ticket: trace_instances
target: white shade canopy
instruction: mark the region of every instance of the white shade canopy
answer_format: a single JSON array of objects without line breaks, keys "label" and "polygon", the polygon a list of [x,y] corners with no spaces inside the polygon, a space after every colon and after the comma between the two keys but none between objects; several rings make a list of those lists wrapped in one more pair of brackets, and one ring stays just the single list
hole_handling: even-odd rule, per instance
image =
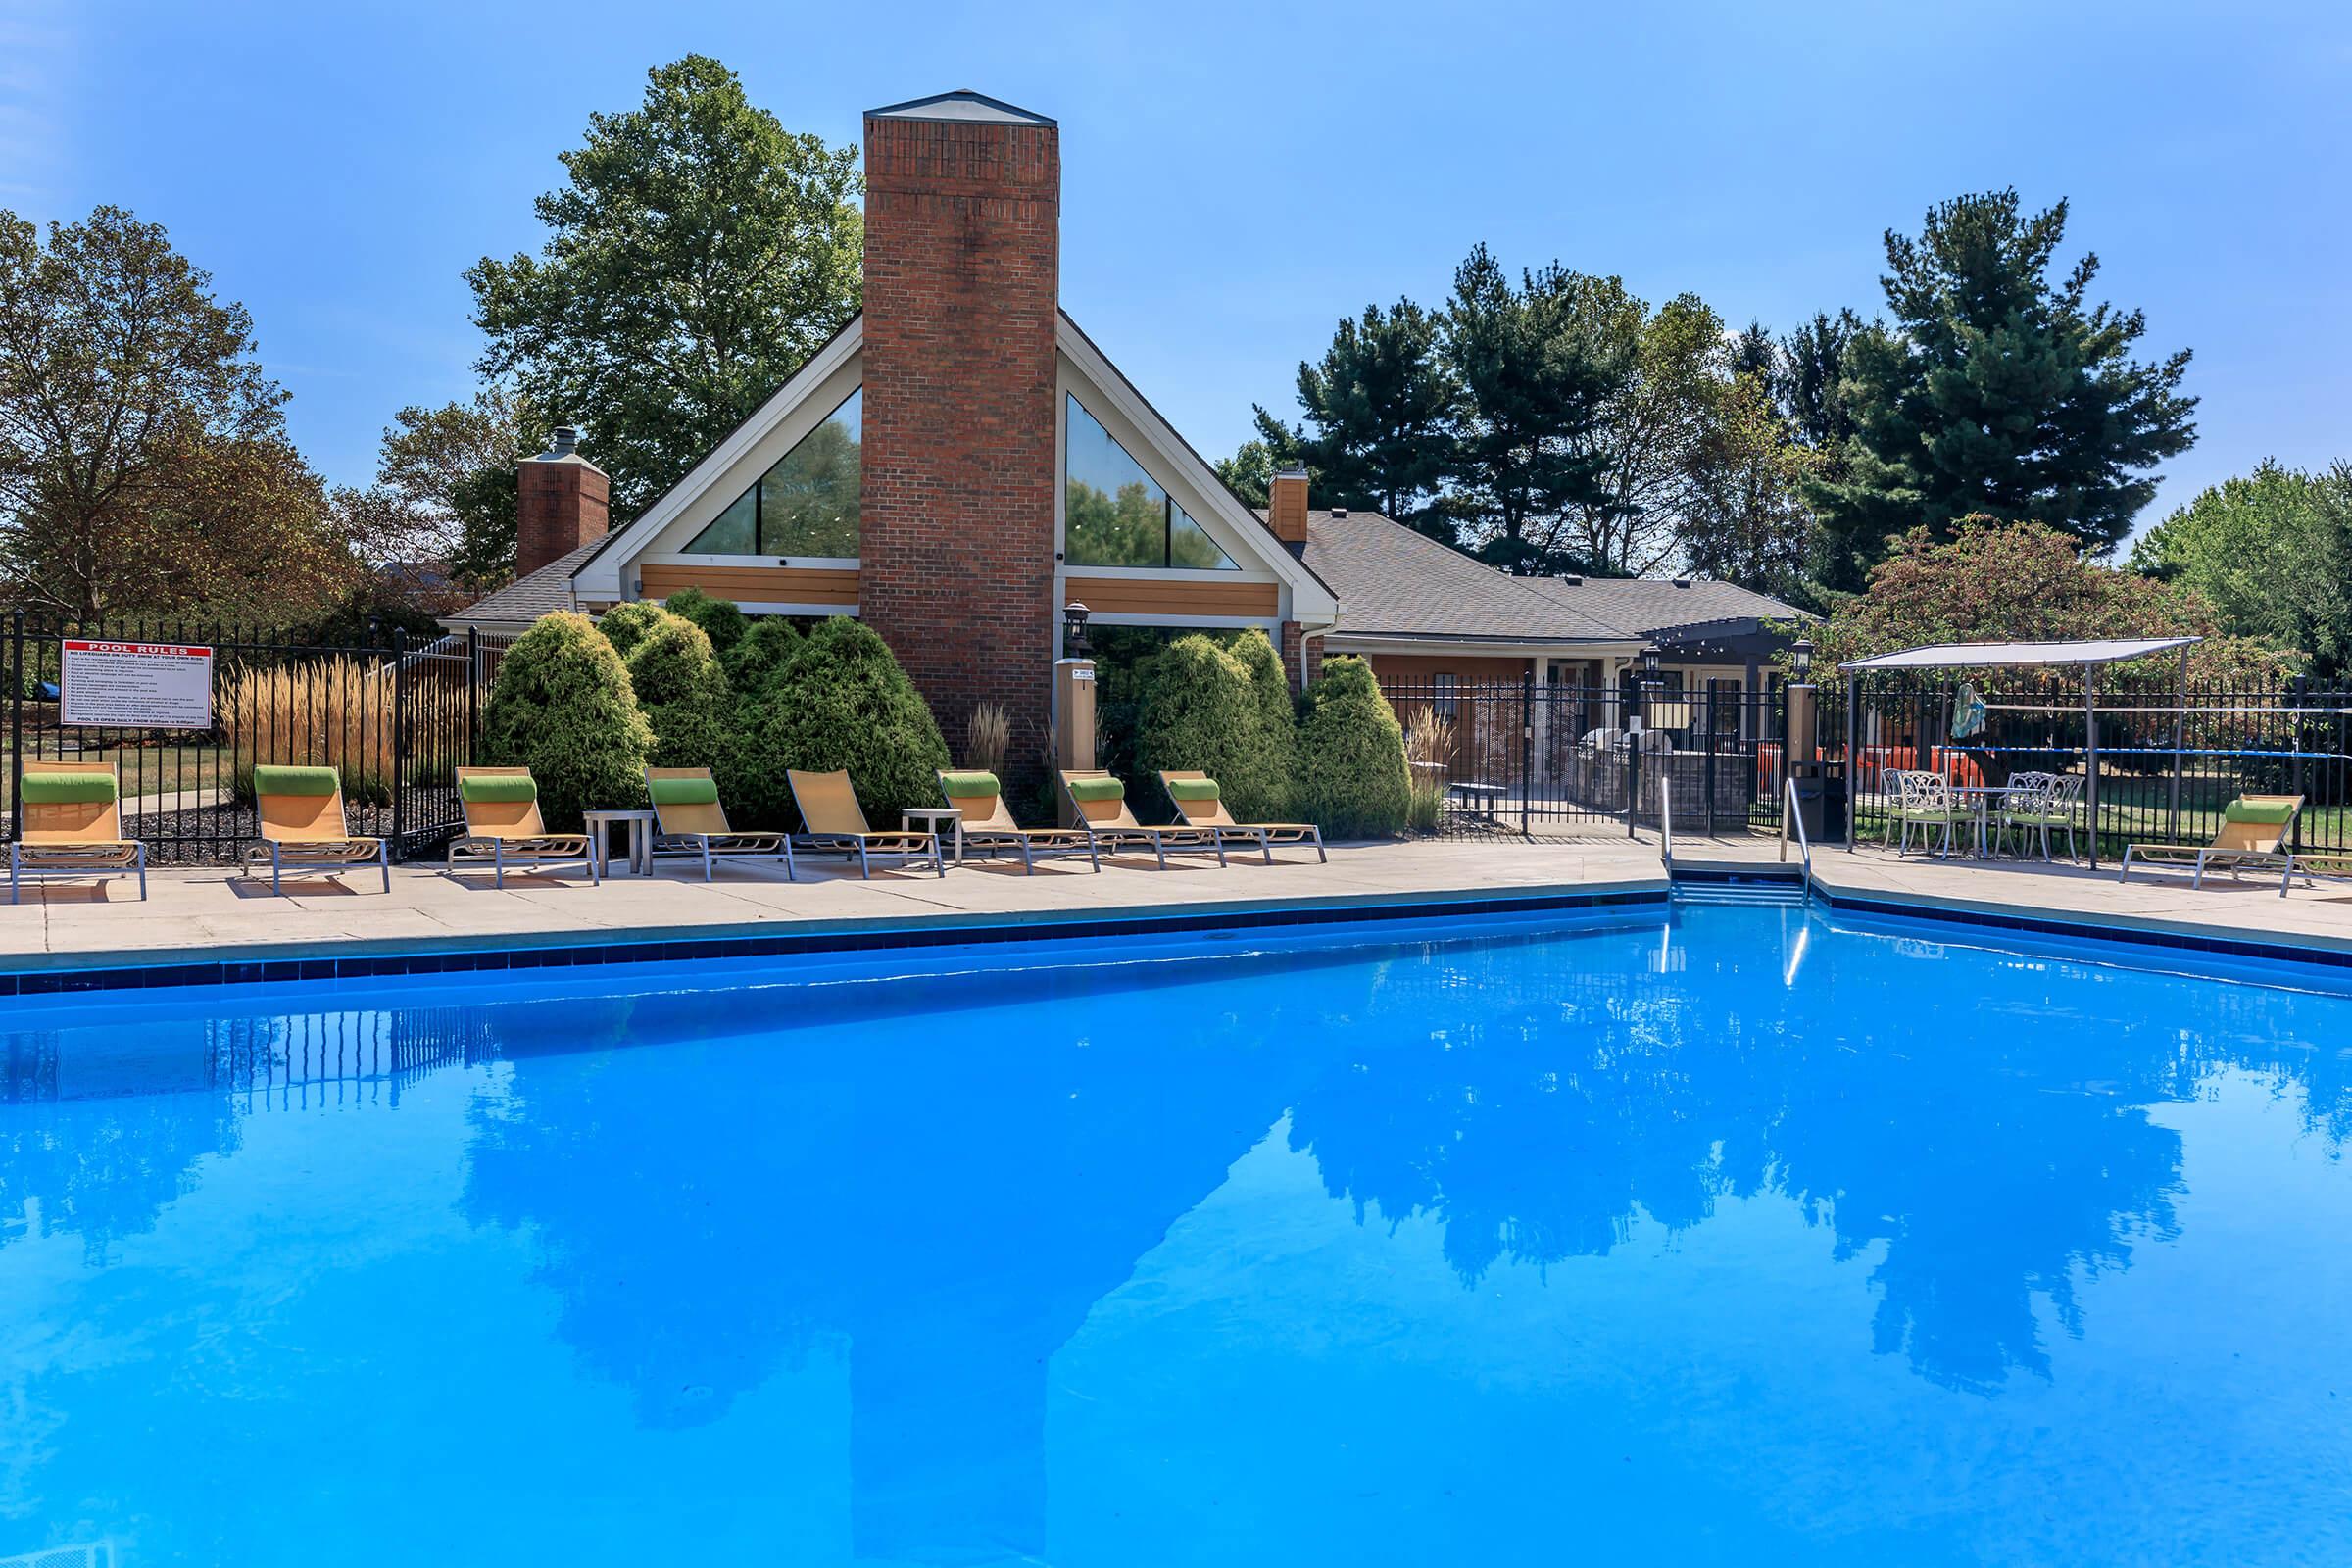
[{"label": "white shade canopy", "polygon": [[1995,642],[1930,645],[1843,662],[1838,666],[1845,671],[1966,667],[2078,665],[2109,664],[2183,648],[2204,640],[2196,636],[2149,639],[2103,639],[2040,642]]}]

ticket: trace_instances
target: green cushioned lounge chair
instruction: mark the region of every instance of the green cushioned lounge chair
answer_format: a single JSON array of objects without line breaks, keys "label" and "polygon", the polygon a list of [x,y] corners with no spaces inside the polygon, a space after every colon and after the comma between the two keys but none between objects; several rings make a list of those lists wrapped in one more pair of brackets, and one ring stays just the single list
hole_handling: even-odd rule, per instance
[{"label": "green cushioned lounge chair", "polygon": [[1272,849],[1279,845],[1310,846],[1316,850],[1319,861],[1327,863],[1328,858],[1318,825],[1306,823],[1243,823],[1234,818],[1222,801],[1218,783],[1200,771],[1162,770],[1159,775],[1180,818],[1185,825],[1217,833],[1222,840],[1251,842],[1262,851],[1266,863],[1273,863]]},{"label": "green cushioned lounge chair", "polygon": [[142,901],[147,895],[145,846],[122,836],[120,810],[119,772],[114,762],[24,760],[17,803],[20,820],[18,840],[10,845],[11,904],[20,901],[22,881],[56,876],[136,874]]},{"label": "green cushioned lounge chair", "polygon": [[1000,782],[994,773],[976,770],[942,770],[937,773],[944,803],[959,811],[963,849],[993,858],[998,852],[1008,849],[1017,852],[1027,872],[1034,875],[1037,859],[1058,856],[1085,855],[1099,873],[1100,858],[1093,836],[1083,830],[1062,828],[1035,829],[1019,827],[1004,805]]},{"label": "green cushioned lounge chair", "polygon": [[2128,844],[2119,879],[2127,882],[2134,865],[2193,865],[2192,887],[2200,887],[2208,867],[2228,869],[2233,880],[2241,869],[2251,866],[2264,868],[2280,867],[2291,877],[2295,858],[2280,848],[2304,801],[2303,795],[2242,795],[2226,806],[2223,822],[2211,844],[2204,846]]},{"label": "green cushioned lounge chair", "polygon": [[652,855],[699,858],[707,882],[713,879],[714,862],[725,859],[781,860],[791,881],[797,876],[791,839],[783,832],[768,830],[742,831],[731,827],[709,768],[646,767],[645,776],[657,828],[652,847]]},{"label": "green cushioned lounge chair", "polygon": [[263,863],[270,865],[273,894],[282,894],[282,873],[287,869],[323,871],[331,875],[368,864],[380,869],[383,892],[390,893],[387,840],[350,833],[336,767],[259,764],[252,771],[262,844],[248,847],[239,873],[244,876]]},{"label": "green cushioned lounge chair", "polygon": [[587,872],[593,885],[601,881],[586,833],[551,833],[545,828],[535,783],[526,767],[457,767],[456,776],[465,823],[464,833],[450,846],[444,874],[487,864],[494,869],[496,886],[502,887],[507,868],[534,869],[577,863]]}]

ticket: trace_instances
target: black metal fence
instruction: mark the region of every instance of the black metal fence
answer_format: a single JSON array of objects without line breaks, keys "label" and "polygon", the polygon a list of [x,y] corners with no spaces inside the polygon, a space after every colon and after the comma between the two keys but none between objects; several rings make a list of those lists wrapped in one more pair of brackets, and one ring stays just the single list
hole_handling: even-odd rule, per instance
[{"label": "black metal fence", "polygon": [[[339,771],[352,832],[388,838],[394,858],[409,858],[444,843],[462,823],[453,771],[471,758],[488,690],[507,640],[467,634],[416,641],[395,628],[364,644],[328,645],[264,629],[160,621],[58,623],[18,613],[0,630],[0,692],[7,700],[6,832],[13,841],[23,830],[16,805],[26,760],[110,761],[118,771],[124,835],[145,842],[157,864],[233,864],[259,835],[252,781],[256,764],[331,764]],[[203,729],[66,724],[61,703],[67,639],[199,647],[212,651],[211,724]]]},{"label": "black metal fence", "polygon": [[[1965,787],[1999,788],[2020,772],[2044,772],[2075,781],[2077,818],[2087,835],[2095,799],[2098,854],[2114,858],[2130,843],[2202,844],[2213,839],[2229,802],[2243,794],[2292,794],[2305,798],[2289,842],[2297,850],[2346,850],[2352,841],[2352,692],[2286,679],[2265,687],[2222,688],[2184,684],[2176,676],[2100,672],[2090,693],[2079,670],[1984,671],[1965,681],[1866,677],[1855,684],[1851,772],[1857,836],[1870,843],[1886,833],[1891,771],[1927,767]],[[1825,685],[1821,741],[1825,754],[1842,756],[1847,736],[1843,687]]]},{"label": "black metal fence", "polygon": [[1437,829],[1450,834],[1589,835],[1654,827],[1669,807],[1677,835],[1740,831],[1777,822],[1786,718],[1781,691],[1749,692],[1727,680],[1694,687],[1583,687],[1535,679],[1512,680],[1384,679],[1383,690],[1406,730],[1408,758],[1418,793],[1434,804]]}]

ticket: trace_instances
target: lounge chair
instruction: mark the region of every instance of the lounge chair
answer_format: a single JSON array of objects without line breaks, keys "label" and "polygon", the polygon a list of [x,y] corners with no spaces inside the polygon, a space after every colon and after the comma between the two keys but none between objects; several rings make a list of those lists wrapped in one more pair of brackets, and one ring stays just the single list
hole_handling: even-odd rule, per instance
[{"label": "lounge chair", "polygon": [[2151,862],[2194,865],[2193,887],[2199,887],[2209,866],[2226,867],[2233,878],[2246,866],[2281,867],[2291,875],[2295,858],[2279,849],[2304,802],[2303,795],[2240,795],[2226,806],[2223,823],[2208,846],[2128,844],[2119,879],[2128,882],[2135,858],[2144,869]]},{"label": "lounge chair", "polygon": [[390,893],[388,843],[382,838],[350,834],[336,767],[261,764],[252,770],[262,843],[247,848],[240,873],[244,876],[266,861],[271,872],[272,894],[282,893],[282,872],[288,869],[323,871],[331,875],[371,864],[380,869],[384,893]]},{"label": "lounge chair", "polygon": [[1278,845],[1312,846],[1321,863],[1329,862],[1319,825],[1308,823],[1244,823],[1236,820],[1222,802],[1217,782],[1200,771],[1161,770],[1159,776],[1183,824],[1215,831],[1225,838],[1254,842],[1262,851],[1267,863],[1273,863],[1272,848]]},{"label": "lounge chair", "polygon": [[137,874],[142,901],[147,895],[145,845],[123,838],[121,825],[119,772],[114,762],[23,760],[17,803],[20,824],[19,840],[10,845],[11,903],[20,902],[21,880],[50,876]]},{"label": "lounge chair", "polygon": [[537,798],[537,787],[527,767],[467,766],[455,769],[466,830],[449,848],[444,874],[454,874],[464,866],[492,865],[497,886],[503,888],[504,872],[511,866],[526,869],[578,862],[594,884],[601,882],[586,833],[551,833],[545,828]]},{"label": "lounge chair", "polygon": [[800,837],[801,848],[821,852],[839,852],[856,857],[862,876],[870,879],[872,855],[897,856],[902,866],[919,858],[928,860],[936,873],[944,877],[945,865],[937,834],[929,831],[874,831],[869,828],[847,771],[815,772],[787,770],[788,783],[806,830]]},{"label": "lounge chair", "polygon": [[782,832],[769,830],[741,831],[731,828],[709,768],[648,767],[643,771],[657,823],[650,854],[654,857],[699,858],[707,882],[711,880],[717,859],[782,860],[790,881],[797,876],[790,838]]},{"label": "lounge chair", "polygon": [[1148,845],[1154,853],[1159,868],[1164,869],[1169,849],[1214,852],[1221,866],[1227,864],[1222,834],[1213,829],[1181,824],[1165,827],[1141,825],[1126,802],[1124,784],[1103,769],[1062,770],[1057,776],[1077,817],[1079,830],[1088,833],[1099,850],[1116,854],[1126,845]]},{"label": "lounge chair", "polygon": [[1100,857],[1092,833],[1074,828],[1028,829],[1015,824],[1003,801],[1001,783],[993,772],[942,770],[937,774],[945,805],[959,810],[963,848],[991,855],[1007,848],[1018,852],[1029,874],[1034,874],[1037,858],[1083,854],[1089,858],[1096,871],[1100,872]]}]

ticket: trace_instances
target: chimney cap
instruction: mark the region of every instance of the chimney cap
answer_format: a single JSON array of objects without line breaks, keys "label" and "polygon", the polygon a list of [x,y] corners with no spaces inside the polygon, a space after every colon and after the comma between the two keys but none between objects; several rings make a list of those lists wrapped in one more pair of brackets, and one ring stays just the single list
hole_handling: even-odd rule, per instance
[{"label": "chimney cap", "polygon": [[1054,120],[969,89],[961,89],[867,110],[867,119],[892,119],[1025,124],[1053,128],[1056,123]]},{"label": "chimney cap", "polygon": [[1277,470],[1272,477],[1278,480],[1290,480],[1306,481],[1309,477],[1307,469],[1303,464],[1295,464]]},{"label": "chimney cap", "polygon": [[548,450],[551,455],[565,455],[576,452],[578,444],[578,429],[572,426],[564,425],[555,427],[551,434]]}]

